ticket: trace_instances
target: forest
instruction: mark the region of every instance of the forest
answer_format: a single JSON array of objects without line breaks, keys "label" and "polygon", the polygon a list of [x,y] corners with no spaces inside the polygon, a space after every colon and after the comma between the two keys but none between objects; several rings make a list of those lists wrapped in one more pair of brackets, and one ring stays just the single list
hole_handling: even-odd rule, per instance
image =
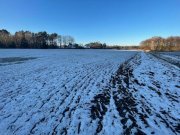
[{"label": "forest", "polygon": [[63,36],[56,33],[52,33],[50,34],[45,31],[34,33],[35,32],[25,31],[18,31],[14,33],[16,34],[12,34],[8,31],[4,29],[0,30],[0,48],[27,48],[44,49],[69,48],[80,49],[84,48],[97,49],[109,49],[130,50],[135,50],[140,49],[144,50],[157,51],[180,51],[180,36],[172,36],[167,38],[163,38],[158,36],[147,39],[141,42],[139,46],[130,46],[110,45],[112,46],[105,44],[107,43],[95,42],[91,42],[83,46],[76,43],[75,44],[75,39],[71,36]]},{"label": "forest", "polygon": [[8,31],[4,29],[0,30],[0,48],[36,48],[40,49],[55,48],[71,46],[75,41],[73,37],[71,36],[65,36],[59,35],[56,33],[54,33],[50,34],[45,31],[40,32],[36,33],[28,31],[21,31],[15,32],[14,36],[13,34],[12,34]]},{"label": "forest", "polygon": [[172,36],[167,38],[157,37],[153,37],[145,40],[140,43],[140,48],[144,50],[159,51],[180,51],[180,36]]}]

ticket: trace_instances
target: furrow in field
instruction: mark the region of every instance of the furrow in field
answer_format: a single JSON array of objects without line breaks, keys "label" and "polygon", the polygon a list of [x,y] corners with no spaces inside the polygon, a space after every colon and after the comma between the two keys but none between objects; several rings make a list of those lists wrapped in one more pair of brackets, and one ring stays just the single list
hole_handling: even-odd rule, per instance
[{"label": "furrow in field", "polygon": [[[129,54],[125,53],[113,52],[115,51],[109,52],[104,51],[99,54],[95,53],[93,58],[92,53],[88,54],[83,54],[86,58],[79,56],[75,57],[74,54],[67,57],[67,54],[63,55],[58,53],[56,54],[64,58],[55,59],[54,54],[44,58],[43,57],[19,64],[2,66],[0,70],[0,76],[3,76],[3,79],[0,79],[1,88],[0,95],[0,107],[1,111],[0,118],[0,129],[1,133],[14,134],[67,134],[75,134],[96,133],[96,126],[98,121],[94,121],[91,117],[91,100],[103,91],[109,83],[110,77],[114,75],[120,64],[126,59],[135,54],[135,51]],[[111,105],[114,101],[111,97]],[[108,110],[111,111],[113,108]]]},{"label": "furrow in field", "polygon": [[[107,134],[111,133],[118,134],[174,134],[179,134],[178,124],[180,120],[178,117],[180,113],[178,109],[179,103],[179,96],[177,92],[178,88],[176,86],[179,81],[179,75],[173,74],[179,72],[176,68],[166,63],[164,63],[158,59],[148,54],[141,53],[136,56],[128,61],[121,65],[115,76],[113,76],[110,82],[110,86],[101,93],[93,98],[92,102],[91,111],[91,116],[94,121],[97,121],[96,132],[98,134]],[[163,79],[157,78],[159,75]],[[160,66],[161,70],[157,70]]]}]

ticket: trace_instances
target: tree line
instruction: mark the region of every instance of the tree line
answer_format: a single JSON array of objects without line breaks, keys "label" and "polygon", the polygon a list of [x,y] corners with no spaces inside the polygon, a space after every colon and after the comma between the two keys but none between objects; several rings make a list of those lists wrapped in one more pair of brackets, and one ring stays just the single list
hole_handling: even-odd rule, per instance
[{"label": "tree line", "polygon": [[106,43],[95,42],[91,42],[85,45],[86,48],[95,49],[105,49],[107,47]]},{"label": "tree line", "polygon": [[137,46],[133,45],[129,46],[124,46],[115,45],[111,46],[108,46],[105,48],[110,49],[124,50],[138,50],[139,48],[139,46],[135,45]]},{"label": "tree line", "polygon": [[157,37],[153,37],[149,39],[145,40],[140,43],[140,48],[145,50],[160,51],[180,51],[180,36],[172,36],[167,38]]},{"label": "tree line", "polygon": [[[0,30],[0,48],[37,48],[41,49],[52,48],[66,48],[70,47],[75,44],[75,39],[71,36],[65,36],[59,35],[56,33],[54,33],[50,34],[45,31],[34,33],[35,32],[25,31],[18,31],[14,33],[16,34],[12,34],[8,31],[4,29]],[[77,47],[77,44],[76,45]]]},{"label": "tree line", "polygon": [[91,42],[85,45],[85,46],[75,43],[75,39],[71,36],[63,36],[56,33],[52,33],[50,34],[45,31],[34,33],[35,32],[25,31],[18,31],[14,33],[16,34],[12,34],[8,31],[4,29],[3,29],[1,30],[0,31],[0,48],[36,48],[40,49],[57,48],[75,48],[80,49],[84,48],[97,49],[121,49],[125,50],[138,49],[148,50],[157,51],[180,51],[180,36],[173,36],[166,38],[158,37],[158,36],[150,38],[145,40],[140,43],[140,46],[110,46],[106,45],[106,43],[95,42]]}]

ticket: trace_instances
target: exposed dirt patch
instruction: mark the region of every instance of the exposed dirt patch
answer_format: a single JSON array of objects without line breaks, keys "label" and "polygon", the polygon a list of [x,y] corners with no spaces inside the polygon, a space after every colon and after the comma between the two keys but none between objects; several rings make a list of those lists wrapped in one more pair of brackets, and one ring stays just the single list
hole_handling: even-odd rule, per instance
[{"label": "exposed dirt patch", "polygon": [[[161,107],[160,101],[165,100],[165,99],[170,101],[169,106],[170,107],[174,108],[174,105],[179,103],[178,96],[173,95],[170,90],[165,90],[169,92],[165,92],[163,85],[161,81],[156,79],[156,74],[157,74],[156,70],[150,70],[147,68],[147,72],[139,71],[141,76],[138,75],[138,78],[133,74],[137,72],[133,71],[140,66],[142,62],[141,55],[136,55],[121,65],[116,73],[111,79],[108,88],[104,90],[101,94],[97,95],[92,102],[94,104],[91,108],[91,116],[93,120],[98,120],[98,125],[96,133],[101,133],[104,128],[102,122],[108,110],[108,106],[110,103],[110,99],[112,95],[114,103],[119,114],[120,121],[123,128],[122,134],[128,134],[126,135],[133,134],[156,134],[157,132],[156,128],[152,127],[155,125],[160,128],[162,133],[164,127],[167,130],[171,130],[168,132],[175,134],[179,134],[179,124],[178,124],[180,120],[175,118],[171,113],[173,110],[168,109],[168,111]],[[143,76],[149,81],[146,82],[140,81]],[[150,60],[154,60],[154,56],[149,56],[148,59]],[[150,101],[152,97],[158,101],[156,102]],[[142,93],[140,92],[145,89],[147,90]],[[174,74],[172,71],[172,76]],[[177,85],[174,86],[177,87]]]},{"label": "exposed dirt patch", "polygon": [[35,57],[9,57],[5,58],[0,58],[0,66],[14,64],[19,64],[24,62],[28,60],[32,60],[37,58]]}]

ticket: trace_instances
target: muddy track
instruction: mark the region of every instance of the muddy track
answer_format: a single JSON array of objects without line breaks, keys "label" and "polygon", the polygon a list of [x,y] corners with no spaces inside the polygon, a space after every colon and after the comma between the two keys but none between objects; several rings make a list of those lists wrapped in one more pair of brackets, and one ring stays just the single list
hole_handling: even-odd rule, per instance
[{"label": "muddy track", "polygon": [[[107,112],[108,108],[107,106],[110,104],[110,99],[112,95],[113,97],[116,108],[119,113],[120,121],[122,126],[123,124],[123,130],[122,134],[127,134],[125,135],[133,134],[147,134],[147,132],[145,133],[145,128],[149,129],[149,133],[154,135],[156,130],[153,129],[149,123],[149,121],[150,117],[154,116],[157,118],[153,119],[153,121],[156,125],[160,127],[161,123],[163,125],[170,130],[173,134],[177,134],[180,133],[179,126],[179,124],[180,120],[174,118],[168,114],[168,112],[161,110],[160,112],[156,112],[154,106],[142,95],[137,92],[140,90],[133,86],[135,85],[134,84],[138,86],[139,87],[146,87],[147,84],[138,81],[138,79],[133,76],[133,71],[137,66],[141,64],[141,57],[140,55],[136,55],[121,65],[115,75],[111,78],[109,87],[103,91],[103,92],[96,96],[92,102],[93,104],[91,108],[91,115],[92,119],[97,120],[98,120],[98,125],[96,131],[97,134],[100,133],[103,128],[103,124],[102,123],[103,119]],[[150,90],[154,91],[160,98],[163,93],[157,89],[161,89],[160,83],[158,81],[154,81],[153,80],[152,84],[155,87],[147,86]],[[174,102],[178,102],[178,97],[172,96],[172,94],[170,94],[166,93],[168,99],[174,100]],[[149,78],[153,79],[153,77],[155,73],[150,71],[149,74]],[[133,67],[132,65],[133,62]]]},{"label": "muddy track", "polygon": [[[119,111],[119,115],[122,119],[121,120],[121,122],[123,126],[123,134],[130,134],[132,133],[131,130],[135,129],[137,134],[145,134],[141,130],[136,121],[134,118],[134,114],[137,114],[138,112],[137,108],[136,107],[137,104],[136,101],[132,95],[132,93],[128,90],[129,86],[129,80],[131,75],[132,78],[132,70],[128,65],[129,61],[136,58],[138,56],[134,56],[121,65],[116,73],[116,75],[111,78],[109,87],[105,88],[103,93],[101,93],[94,97],[94,100],[92,101],[91,114],[92,119],[99,119],[98,126],[96,130],[96,133],[100,133],[103,127],[102,122],[103,118],[106,113],[108,108],[105,106],[109,105],[111,96],[114,96],[113,97],[118,113]],[[127,121],[131,121],[131,123],[130,125],[126,125]],[[147,123],[144,119],[145,116],[141,115],[142,119],[146,123]],[[112,91],[112,95],[111,94]]]}]

